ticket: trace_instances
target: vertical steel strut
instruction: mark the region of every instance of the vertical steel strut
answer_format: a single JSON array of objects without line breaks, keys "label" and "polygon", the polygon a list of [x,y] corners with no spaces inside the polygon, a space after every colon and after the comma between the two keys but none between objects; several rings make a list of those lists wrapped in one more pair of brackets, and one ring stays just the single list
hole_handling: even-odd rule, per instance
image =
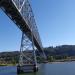
[{"label": "vertical steel strut", "polygon": [[34,61],[34,65],[37,66],[37,61],[35,48],[34,44],[33,35],[34,34],[31,34],[32,38],[32,45],[33,49]]},{"label": "vertical steel strut", "polygon": [[[32,64],[37,66],[37,62],[35,49],[33,37],[33,35],[31,33],[32,39],[31,38],[32,42],[29,40],[27,36],[23,33],[22,32],[22,37],[21,41],[20,52],[19,65],[21,66],[25,64],[25,62],[29,63],[28,62]],[[24,51],[26,51],[30,50],[31,48],[33,52],[32,51],[32,56],[25,54],[24,55]],[[33,55],[33,59],[32,57]]]}]

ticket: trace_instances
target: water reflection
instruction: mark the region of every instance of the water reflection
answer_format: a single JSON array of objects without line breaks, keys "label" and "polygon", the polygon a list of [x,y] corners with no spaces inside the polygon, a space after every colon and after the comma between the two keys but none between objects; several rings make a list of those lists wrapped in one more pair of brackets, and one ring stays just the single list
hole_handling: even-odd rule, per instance
[{"label": "water reflection", "polygon": [[18,74],[21,75],[46,75],[46,65],[45,64],[41,64],[40,66],[39,64],[39,68],[38,72],[28,73],[22,74]]},{"label": "water reflection", "polygon": [[65,62],[61,63],[57,63],[47,64],[43,64],[39,65],[40,69],[39,67],[39,71],[34,73],[35,72],[31,73],[17,74],[17,67],[15,66],[9,66],[11,67],[7,66],[3,67],[0,66],[0,75],[75,75],[75,62]]},{"label": "water reflection", "polygon": [[23,74],[16,74],[19,75],[39,75],[36,73],[25,73]]}]

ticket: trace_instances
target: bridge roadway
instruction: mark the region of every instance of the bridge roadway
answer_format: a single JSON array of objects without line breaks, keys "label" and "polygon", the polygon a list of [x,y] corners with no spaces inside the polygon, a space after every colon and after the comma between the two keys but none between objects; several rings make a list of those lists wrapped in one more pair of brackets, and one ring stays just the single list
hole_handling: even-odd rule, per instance
[{"label": "bridge roadway", "polygon": [[[32,41],[31,39],[32,39],[31,34],[33,35],[33,40],[34,40],[34,43],[36,47],[40,51],[42,51],[42,44],[40,39],[36,24],[35,24],[34,16],[33,15],[33,13],[29,3],[29,7],[28,7],[31,10],[31,12],[29,12],[29,14],[28,13],[27,18],[24,17],[25,15],[27,13],[25,12],[26,9],[25,9],[26,6],[24,5],[24,0],[0,0],[0,7],[6,14],[20,29],[24,33],[28,36],[29,39]],[[33,21],[32,21],[28,19],[28,15],[30,15],[30,18],[33,19]],[[19,3],[16,2],[16,1],[20,1],[21,4],[20,4],[20,6],[18,6]],[[30,22],[32,25],[30,25]],[[19,10],[19,8],[21,9]],[[27,21],[29,21],[28,23]],[[25,19],[28,19],[28,20]],[[22,11],[20,12],[20,11]],[[26,1],[26,0],[25,0]],[[27,1],[28,1],[28,0]],[[23,1],[23,2],[22,1]],[[25,7],[24,7],[25,6]]]}]

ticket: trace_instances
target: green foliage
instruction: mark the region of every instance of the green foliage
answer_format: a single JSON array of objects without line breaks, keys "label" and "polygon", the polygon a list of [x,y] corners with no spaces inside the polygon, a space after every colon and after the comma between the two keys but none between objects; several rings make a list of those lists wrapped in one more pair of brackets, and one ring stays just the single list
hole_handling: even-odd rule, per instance
[{"label": "green foliage", "polygon": [[54,61],[53,56],[48,56],[47,60],[50,62],[53,62]]},{"label": "green foliage", "polygon": [[[44,48],[44,51],[47,57],[47,59],[50,63],[51,62],[56,60],[67,59],[68,57],[75,56],[75,45],[63,45],[59,46],[53,47],[48,47]],[[0,53],[0,61],[4,61],[14,63],[12,64],[18,63],[19,59],[19,54],[21,54],[17,51],[13,52],[4,52]],[[37,61],[39,62],[43,62],[44,61],[44,57],[43,59],[40,55],[39,57],[37,50],[36,52],[37,56]],[[31,51],[27,51],[29,52],[24,52],[24,54],[31,53],[33,52]],[[40,52],[39,54],[41,54]]]}]

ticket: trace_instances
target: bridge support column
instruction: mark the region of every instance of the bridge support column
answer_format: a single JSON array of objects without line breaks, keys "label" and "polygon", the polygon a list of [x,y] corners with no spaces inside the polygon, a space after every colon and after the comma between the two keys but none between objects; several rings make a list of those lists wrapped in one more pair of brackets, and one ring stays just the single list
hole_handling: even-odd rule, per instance
[{"label": "bridge support column", "polygon": [[35,49],[36,50],[34,45],[33,34],[31,34],[32,38],[32,45],[33,49],[34,61],[34,72],[38,71],[37,60],[36,53]]},{"label": "bridge support column", "polygon": [[17,67],[17,73],[26,72],[34,72],[38,71],[37,61],[36,56],[35,48],[34,44],[33,35],[31,33],[32,40],[31,38],[32,42],[29,40],[27,36],[26,36],[23,32],[21,41],[20,54],[19,63]]}]

